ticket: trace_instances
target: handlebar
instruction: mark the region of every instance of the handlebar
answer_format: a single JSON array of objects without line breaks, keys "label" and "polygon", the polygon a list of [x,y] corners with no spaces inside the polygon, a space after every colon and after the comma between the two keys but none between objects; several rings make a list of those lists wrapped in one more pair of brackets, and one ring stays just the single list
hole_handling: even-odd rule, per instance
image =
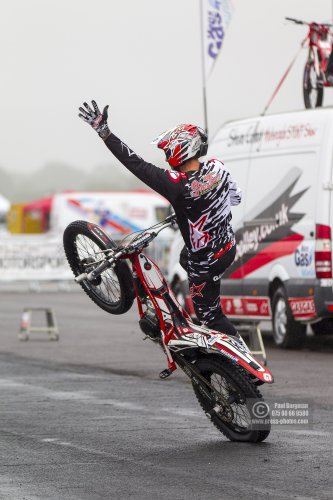
[{"label": "handlebar", "polygon": [[[100,275],[107,269],[115,265],[117,261],[125,255],[130,254],[147,247],[152,240],[156,238],[161,231],[167,227],[176,224],[176,215],[172,214],[160,223],[145,230],[124,247],[112,252],[112,250],[108,250],[109,253],[104,260],[102,260],[94,270],[88,273],[83,273],[75,277],[75,281],[79,283],[85,280],[92,281]],[[149,232],[149,230],[155,228],[156,226],[160,226],[158,230]]]},{"label": "handlebar", "polygon": [[167,227],[176,224],[176,215],[172,214],[159,224],[160,228],[156,231],[149,232],[149,229],[152,229],[156,227],[156,225],[149,228],[142,234],[132,240],[123,250],[131,251],[146,247],[151,241],[157,237],[159,233]]},{"label": "handlebar", "polygon": [[176,216],[174,213],[172,214],[165,219],[162,223],[176,222]]},{"label": "handlebar", "polygon": [[304,24],[308,25],[309,23],[293,18],[287,17],[285,17],[285,19],[293,22],[297,24],[299,24],[304,25]]},{"label": "handlebar", "polygon": [[333,24],[329,23],[323,23],[311,22],[307,22],[297,19],[289,17],[285,17],[286,20],[293,22],[296,24],[303,25],[311,26],[312,25],[322,26],[323,27],[328,28],[333,26]]}]

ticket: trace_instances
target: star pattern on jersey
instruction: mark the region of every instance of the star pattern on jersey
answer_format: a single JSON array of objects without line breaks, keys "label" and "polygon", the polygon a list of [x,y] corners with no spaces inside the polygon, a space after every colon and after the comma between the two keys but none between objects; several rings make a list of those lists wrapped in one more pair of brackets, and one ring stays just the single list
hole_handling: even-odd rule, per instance
[{"label": "star pattern on jersey", "polygon": [[193,251],[197,251],[202,248],[206,247],[207,243],[212,239],[208,232],[202,231],[203,228],[210,214],[206,214],[202,216],[195,222],[188,221],[190,229],[190,238]]},{"label": "star pattern on jersey", "polygon": [[193,284],[190,288],[190,292],[191,298],[195,297],[196,296],[203,297],[202,293],[201,292],[206,285],[206,282],[201,283],[203,284],[197,285]]}]

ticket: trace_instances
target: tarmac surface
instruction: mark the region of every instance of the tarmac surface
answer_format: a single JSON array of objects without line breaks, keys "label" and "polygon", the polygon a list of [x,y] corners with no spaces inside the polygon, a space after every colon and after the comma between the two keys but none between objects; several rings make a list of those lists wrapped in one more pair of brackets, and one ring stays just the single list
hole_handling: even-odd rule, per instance
[{"label": "tarmac surface", "polygon": [[[274,425],[267,440],[262,444],[232,443],[216,430],[200,409],[188,380],[178,371],[167,380],[159,381],[158,374],[166,365],[163,352],[148,340],[142,341],[143,335],[138,328],[136,308],[122,316],[111,316],[101,310],[82,293],[16,293],[0,292],[0,499],[17,500],[173,499],[331,499],[333,495],[332,465],[333,353],[333,337],[310,338],[302,351],[283,351],[276,348],[268,334],[264,338],[268,356],[268,364],[275,377],[275,384],[261,387],[261,391],[272,407],[276,402],[309,404],[310,425]],[[46,333],[33,333],[27,342],[19,341],[17,337],[23,307],[53,307],[59,324],[60,338],[58,342],[49,340]],[[40,325],[44,319],[37,314],[36,320]]]}]

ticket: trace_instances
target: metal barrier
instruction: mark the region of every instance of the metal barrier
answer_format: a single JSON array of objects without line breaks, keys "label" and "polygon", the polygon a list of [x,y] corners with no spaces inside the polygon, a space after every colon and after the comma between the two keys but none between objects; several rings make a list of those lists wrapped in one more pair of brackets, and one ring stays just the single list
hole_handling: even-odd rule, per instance
[{"label": "metal barrier", "polygon": [[[20,326],[20,330],[18,334],[19,340],[24,341],[29,340],[29,334],[33,332],[43,333],[47,333],[49,336],[49,340],[59,341],[59,332],[55,316],[53,309],[49,308],[24,308],[23,311]],[[32,313],[38,311],[45,312],[46,322],[46,326],[32,326]]]}]

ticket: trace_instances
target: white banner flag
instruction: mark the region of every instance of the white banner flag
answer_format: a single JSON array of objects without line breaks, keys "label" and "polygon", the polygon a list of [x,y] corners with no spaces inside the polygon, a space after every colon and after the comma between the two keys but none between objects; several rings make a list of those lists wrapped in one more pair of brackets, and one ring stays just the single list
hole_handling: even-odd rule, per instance
[{"label": "white banner flag", "polygon": [[203,49],[204,69],[205,81],[207,81],[212,71],[217,58],[222,46],[226,30],[230,22],[233,11],[231,0],[201,0],[202,4],[202,30]]}]

